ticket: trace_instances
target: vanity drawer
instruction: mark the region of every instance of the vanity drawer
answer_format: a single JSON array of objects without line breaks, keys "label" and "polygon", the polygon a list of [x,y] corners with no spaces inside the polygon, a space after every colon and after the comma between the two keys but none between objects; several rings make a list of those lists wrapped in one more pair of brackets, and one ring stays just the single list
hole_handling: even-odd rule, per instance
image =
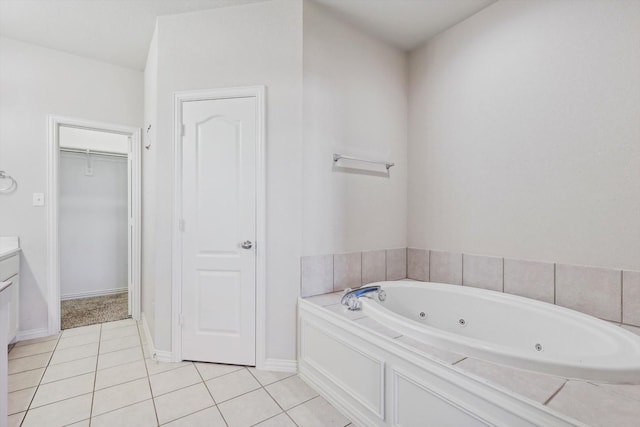
[{"label": "vanity drawer", "polygon": [[9,257],[0,261],[0,281],[3,281],[15,275],[19,272],[19,258],[17,254]]}]

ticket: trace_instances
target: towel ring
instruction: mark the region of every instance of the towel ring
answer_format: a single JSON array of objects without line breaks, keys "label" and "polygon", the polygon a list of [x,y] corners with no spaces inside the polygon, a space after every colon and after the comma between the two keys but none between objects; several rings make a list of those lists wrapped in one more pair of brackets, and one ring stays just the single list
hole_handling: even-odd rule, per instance
[{"label": "towel ring", "polygon": [[0,187],[0,193],[7,193],[14,189],[17,185],[17,183],[14,178],[13,178],[5,173],[5,171],[0,171],[0,180],[10,180],[10,184],[8,186],[4,187]]}]

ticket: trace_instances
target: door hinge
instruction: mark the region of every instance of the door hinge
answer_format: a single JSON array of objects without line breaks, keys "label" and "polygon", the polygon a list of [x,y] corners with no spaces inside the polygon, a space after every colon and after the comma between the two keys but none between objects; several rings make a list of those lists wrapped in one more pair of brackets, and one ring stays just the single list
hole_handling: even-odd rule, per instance
[{"label": "door hinge", "polygon": [[181,124],[181,135],[184,136],[186,132],[186,128],[185,124]]},{"label": "door hinge", "polygon": [[185,230],[185,223],[184,219],[180,219],[179,222],[179,230],[182,232],[186,231]]},{"label": "door hinge", "polygon": [[178,314],[178,323],[180,327],[182,327],[184,323],[184,317],[182,313]]}]

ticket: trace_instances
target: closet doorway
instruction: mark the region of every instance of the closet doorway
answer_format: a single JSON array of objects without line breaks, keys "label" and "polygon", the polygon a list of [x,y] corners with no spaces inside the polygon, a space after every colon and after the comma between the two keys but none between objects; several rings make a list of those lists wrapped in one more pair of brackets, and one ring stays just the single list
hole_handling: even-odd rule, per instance
[{"label": "closet doorway", "polygon": [[49,246],[49,334],[60,330],[129,318],[140,319],[140,130],[138,129],[58,117],[50,117],[48,209]]}]

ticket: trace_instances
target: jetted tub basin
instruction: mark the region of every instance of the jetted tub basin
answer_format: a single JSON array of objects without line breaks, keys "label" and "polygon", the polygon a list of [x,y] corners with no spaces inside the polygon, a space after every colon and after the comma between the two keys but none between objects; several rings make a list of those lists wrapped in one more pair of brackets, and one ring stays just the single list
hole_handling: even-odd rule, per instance
[{"label": "jetted tub basin", "polygon": [[570,309],[526,298],[481,289],[427,282],[403,282],[378,282],[370,285],[380,285],[386,293],[386,300],[380,301],[371,293],[371,298],[361,297],[363,312],[381,323],[417,340],[454,352],[519,368],[571,378],[621,384],[640,384],[640,337],[616,325]]}]

